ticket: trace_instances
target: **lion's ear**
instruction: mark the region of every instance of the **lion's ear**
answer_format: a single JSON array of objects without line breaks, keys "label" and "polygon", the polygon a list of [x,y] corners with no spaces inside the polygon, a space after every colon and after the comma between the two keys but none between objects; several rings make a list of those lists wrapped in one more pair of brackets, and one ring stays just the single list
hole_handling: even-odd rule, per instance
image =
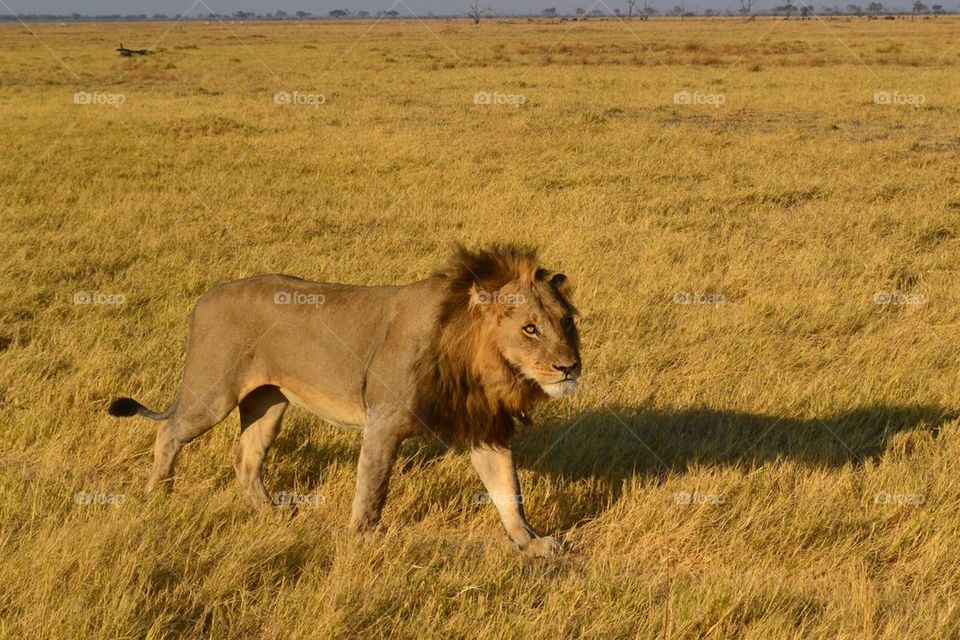
[{"label": "lion's ear", "polygon": [[564,297],[568,297],[572,293],[573,287],[568,278],[563,273],[556,273],[551,278],[550,283],[553,288]]},{"label": "lion's ear", "polygon": [[479,307],[484,310],[488,310],[500,314],[507,312],[511,307],[515,306],[523,301],[523,295],[519,292],[519,288],[515,283],[511,282],[497,290],[489,290],[479,283],[474,282],[471,286],[469,303],[471,307]]},{"label": "lion's ear", "polygon": [[492,294],[486,290],[478,283],[476,282],[471,284],[469,291],[469,306],[472,307],[481,306],[489,303],[492,299]]}]

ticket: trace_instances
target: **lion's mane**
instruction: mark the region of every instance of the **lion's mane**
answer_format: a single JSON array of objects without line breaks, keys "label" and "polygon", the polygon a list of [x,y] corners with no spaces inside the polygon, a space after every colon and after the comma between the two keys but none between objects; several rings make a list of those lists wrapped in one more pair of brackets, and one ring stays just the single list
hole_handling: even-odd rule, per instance
[{"label": "lion's mane", "polygon": [[550,272],[539,268],[535,250],[495,244],[491,249],[473,252],[458,245],[446,266],[434,274],[446,280],[446,295],[441,305],[436,326],[414,365],[414,375],[417,382],[414,400],[414,413],[433,434],[449,444],[457,446],[475,446],[481,444],[506,445],[512,437],[516,421],[527,422],[527,411],[546,396],[538,384],[519,374],[497,349],[491,336],[495,315],[472,301],[470,297],[487,296],[486,304],[499,304],[495,294],[506,284],[517,281],[521,286],[548,279]]}]

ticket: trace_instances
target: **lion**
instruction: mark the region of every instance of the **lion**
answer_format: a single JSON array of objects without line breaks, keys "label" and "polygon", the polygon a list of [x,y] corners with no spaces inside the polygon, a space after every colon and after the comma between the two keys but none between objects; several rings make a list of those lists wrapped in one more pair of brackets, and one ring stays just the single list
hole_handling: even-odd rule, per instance
[{"label": "lion", "polygon": [[147,490],[171,489],[175,461],[181,448],[213,427],[238,406],[241,431],[234,466],[243,494],[255,509],[273,505],[261,479],[265,457],[278,434],[284,413],[291,402],[335,425],[362,428],[362,440],[350,524],[357,531],[377,530],[387,495],[390,472],[401,442],[412,436],[432,436],[457,449],[466,449],[511,541],[528,556],[550,556],[562,550],[557,539],[538,535],[526,519],[510,444],[517,424],[529,422],[528,412],[541,401],[573,394],[578,388],[582,364],[568,277],[540,268],[535,250],[501,244],[476,252],[457,245],[448,263],[427,279],[400,286],[361,286],[313,282],[286,275],[264,275],[223,283],[202,295],[190,318],[183,376],[176,398],[166,410],[157,414],[131,398],[116,398],[107,409],[115,417],[143,416],[159,421]]}]

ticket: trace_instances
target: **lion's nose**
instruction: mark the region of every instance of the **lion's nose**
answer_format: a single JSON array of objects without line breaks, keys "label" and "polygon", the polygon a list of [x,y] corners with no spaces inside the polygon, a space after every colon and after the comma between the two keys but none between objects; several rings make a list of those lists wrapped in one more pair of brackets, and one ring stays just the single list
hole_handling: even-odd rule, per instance
[{"label": "lion's nose", "polygon": [[568,375],[576,371],[580,365],[580,360],[574,360],[571,364],[565,365],[560,365],[554,364],[553,367],[557,370],[567,375]]}]

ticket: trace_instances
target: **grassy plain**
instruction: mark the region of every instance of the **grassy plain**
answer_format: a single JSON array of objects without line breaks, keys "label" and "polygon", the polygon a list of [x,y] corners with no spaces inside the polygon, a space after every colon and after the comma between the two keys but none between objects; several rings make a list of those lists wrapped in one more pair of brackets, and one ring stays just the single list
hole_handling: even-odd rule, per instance
[{"label": "grassy plain", "polygon": [[[653,20],[648,22],[386,21],[376,23],[0,25],[0,637],[119,637],[960,638],[960,431],[958,270],[960,266],[960,20],[909,21]],[[357,541],[345,533],[360,438],[293,410],[268,463],[267,488],[312,497],[296,518],[249,513],[229,466],[238,435],[236,414],[183,452],[172,496],[143,498],[155,423],[110,420],[104,406],[121,391],[163,408],[178,384],[187,316],[198,295],[220,281],[267,271],[356,283],[406,282],[429,274],[454,242],[518,241],[539,246],[546,265],[565,271],[576,284],[586,370],[581,394],[545,407],[516,442],[529,517],[540,530],[561,535],[568,552],[558,561],[529,561],[509,549],[493,508],[473,503],[481,486],[464,456],[410,442],[394,474],[384,536]],[[119,44],[156,51],[146,58],[122,59],[112,50]],[[83,504],[82,491],[115,504]],[[504,96],[476,105],[478,91]]]}]

